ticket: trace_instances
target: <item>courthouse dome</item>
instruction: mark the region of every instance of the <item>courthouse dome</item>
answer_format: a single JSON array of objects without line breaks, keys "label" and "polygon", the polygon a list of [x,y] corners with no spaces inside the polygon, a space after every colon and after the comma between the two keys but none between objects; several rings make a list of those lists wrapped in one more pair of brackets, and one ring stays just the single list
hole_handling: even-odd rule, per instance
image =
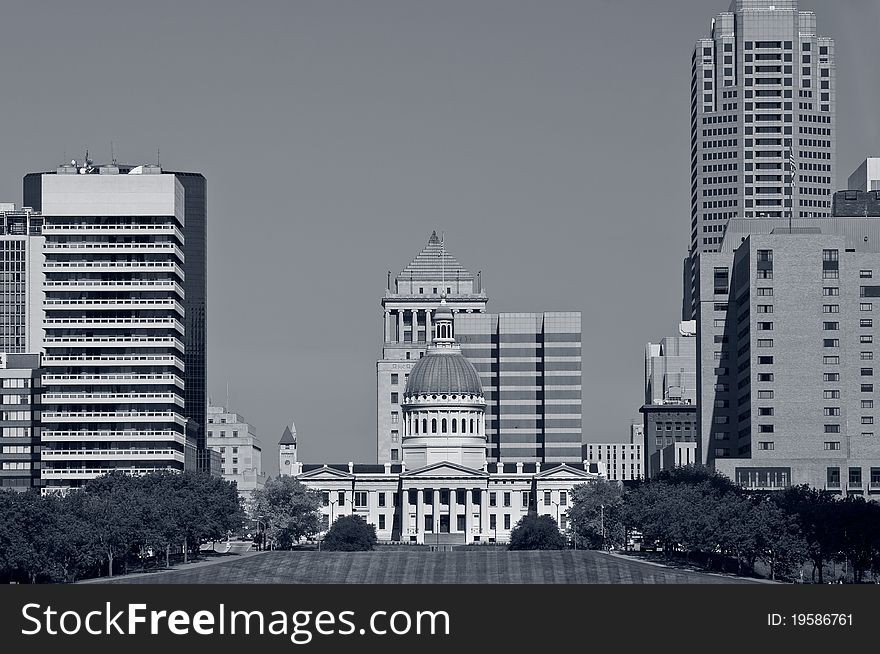
[{"label": "courthouse dome", "polygon": [[404,396],[430,395],[437,394],[482,395],[483,391],[479,376],[473,365],[456,349],[437,349],[429,348],[423,357],[415,365],[409,375]]}]

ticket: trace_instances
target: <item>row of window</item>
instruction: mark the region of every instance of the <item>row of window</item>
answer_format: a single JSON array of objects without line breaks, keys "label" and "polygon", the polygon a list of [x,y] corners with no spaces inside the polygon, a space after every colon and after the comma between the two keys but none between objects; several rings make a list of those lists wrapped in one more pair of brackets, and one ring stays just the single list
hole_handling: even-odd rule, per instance
[{"label": "row of window", "polygon": [[[456,505],[465,506],[467,502],[466,489],[440,489],[440,505],[448,505],[452,499]],[[513,492],[499,492],[488,491],[488,502],[490,507],[498,507],[498,495],[501,494],[502,506],[511,508]],[[325,508],[331,505],[343,507],[346,503],[344,490],[337,492],[335,501],[331,502],[331,493],[325,490],[322,494],[322,504]],[[386,507],[390,496],[394,507],[399,506],[399,493],[378,491],[377,496],[377,506],[381,508]],[[354,491],[353,495],[354,507],[359,508],[368,508],[369,491]],[[521,507],[526,508],[534,504],[533,495],[530,491],[521,491]],[[434,489],[425,489],[421,491],[423,503],[427,505],[432,505],[434,501]],[[408,500],[410,505],[417,505],[419,490],[410,489],[408,493]],[[544,491],[542,497],[544,506],[550,506],[554,504],[551,491]],[[568,506],[568,491],[560,490],[558,506]],[[475,504],[479,504],[481,500],[481,490],[473,488],[471,500]]]}]

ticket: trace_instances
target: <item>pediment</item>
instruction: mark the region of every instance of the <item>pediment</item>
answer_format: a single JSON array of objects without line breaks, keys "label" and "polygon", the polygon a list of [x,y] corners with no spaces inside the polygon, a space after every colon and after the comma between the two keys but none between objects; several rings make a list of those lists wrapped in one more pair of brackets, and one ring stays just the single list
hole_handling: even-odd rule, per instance
[{"label": "pediment", "polygon": [[355,475],[346,471],[339,470],[325,465],[325,466],[308,471],[296,476],[298,480],[314,480],[325,479],[329,480],[348,479],[354,479]]},{"label": "pediment", "polygon": [[601,476],[596,473],[591,473],[581,469],[562,464],[536,474],[536,479],[549,479],[567,477],[577,477],[585,479],[594,479]]},{"label": "pediment", "polygon": [[484,479],[489,476],[487,472],[471,468],[458,464],[450,462],[439,462],[417,469],[407,471],[401,474],[402,479],[439,478]]}]

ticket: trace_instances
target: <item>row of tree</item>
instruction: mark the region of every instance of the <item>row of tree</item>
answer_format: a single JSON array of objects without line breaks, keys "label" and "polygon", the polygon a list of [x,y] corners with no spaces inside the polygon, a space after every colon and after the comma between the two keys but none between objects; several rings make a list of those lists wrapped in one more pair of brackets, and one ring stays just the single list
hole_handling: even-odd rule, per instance
[{"label": "row of tree", "polygon": [[835,561],[848,564],[854,582],[863,581],[867,572],[880,573],[880,505],[859,496],[841,498],[803,485],[772,493],[747,493],[723,476],[695,465],[662,473],[657,478],[626,489],[609,482],[581,485],[573,489],[573,503],[568,512],[572,534],[586,547],[627,549],[638,534],[645,546],[659,545],[665,552],[701,559],[724,569],[726,562],[733,561],[739,573],[754,572],[758,560],[766,565],[771,578],[797,576],[805,562],[811,562],[814,580],[824,582],[824,566]]},{"label": "row of tree", "polygon": [[205,541],[218,540],[241,527],[244,516],[235,484],[203,473],[157,472],[135,477],[118,472],[112,472],[63,495],[55,494],[0,492],[0,581],[37,582],[71,582],[82,578],[128,572],[130,564],[140,562],[142,567],[151,559],[168,565],[172,553],[181,553],[185,562]]}]

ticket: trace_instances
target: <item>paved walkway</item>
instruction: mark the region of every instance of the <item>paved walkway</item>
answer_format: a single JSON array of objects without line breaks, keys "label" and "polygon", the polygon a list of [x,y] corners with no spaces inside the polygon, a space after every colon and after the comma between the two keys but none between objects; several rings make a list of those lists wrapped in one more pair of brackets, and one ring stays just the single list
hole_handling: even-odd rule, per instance
[{"label": "paved walkway", "polygon": [[[138,580],[145,581],[147,577],[155,583],[163,583],[162,576],[172,573],[179,573],[186,572],[220,564],[227,564],[233,561],[239,561],[247,558],[267,553],[249,550],[241,553],[233,552],[225,553],[203,560],[187,563],[180,563],[164,569],[141,573],[133,573],[126,575],[117,575],[112,578],[102,577],[83,580],[76,582],[81,584],[98,583],[112,583]],[[210,576],[209,572],[205,571],[204,576]]]}]

